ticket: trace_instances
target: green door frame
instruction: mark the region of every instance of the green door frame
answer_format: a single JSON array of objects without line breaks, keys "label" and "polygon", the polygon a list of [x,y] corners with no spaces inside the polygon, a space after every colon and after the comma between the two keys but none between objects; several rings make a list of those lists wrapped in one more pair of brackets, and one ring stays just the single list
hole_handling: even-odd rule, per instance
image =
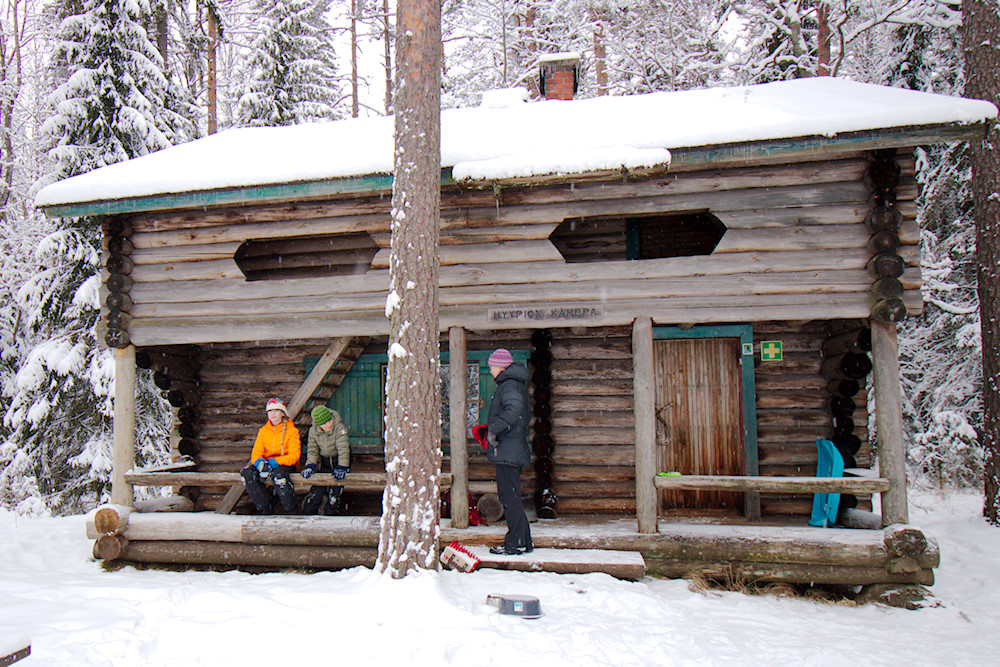
[{"label": "green door frame", "polygon": [[[752,324],[735,324],[733,325],[700,325],[685,329],[673,326],[653,326],[653,340],[729,338],[738,338],[740,342],[741,388],[743,419],[745,466],[748,476],[759,476],[759,461],[758,457],[753,334]],[[748,518],[755,519],[760,517],[760,500],[758,492],[748,492],[746,496],[746,514]]]}]

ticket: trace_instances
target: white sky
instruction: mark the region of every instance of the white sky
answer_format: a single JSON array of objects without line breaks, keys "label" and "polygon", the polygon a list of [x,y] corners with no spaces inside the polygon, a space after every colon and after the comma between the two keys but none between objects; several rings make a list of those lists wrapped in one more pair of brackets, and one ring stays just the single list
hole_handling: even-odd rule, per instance
[{"label": "white sky", "polygon": [[[508,105],[442,111],[442,167],[453,167],[454,178],[493,179],[652,166],[667,163],[672,148],[819,135],[832,136],[847,132],[929,124],[981,122],[998,114],[990,103],[822,77],[747,86],[570,101],[515,102]],[[37,194],[36,205],[43,206],[205,190],[392,173],[393,118],[363,118],[288,127],[234,129],[50,185]]]}]

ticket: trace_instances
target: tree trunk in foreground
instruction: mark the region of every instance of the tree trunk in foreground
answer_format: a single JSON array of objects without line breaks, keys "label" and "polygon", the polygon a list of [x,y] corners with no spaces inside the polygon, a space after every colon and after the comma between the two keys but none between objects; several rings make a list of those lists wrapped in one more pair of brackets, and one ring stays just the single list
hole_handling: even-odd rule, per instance
[{"label": "tree trunk in foreground", "polygon": [[402,0],[398,3],[396,36],[397,68],[395,91],[395,151],[391,231],[390,281],[386,312],[390,320],[386,399],[385,446],[387,485],[384,493],[377,567],[400,579],[412,568],[437,568],[440,509],[439,479],[442,457],[441,447],[438,306],[438,257],[440,186],[440,73],[441,53],[439,0]]},{"label": "tree trunk in foreground", "polygon": [[[995,525],[1000,525],[1000,326],[998,322],[1000,303],[1000,199],[1000,133],[996,122],[990,122],[987,137],[982,141],[972,142],[972,187],[974,198],[977,233],[978,287],[980,305],[983,365],[983,402],[984,418],[979,438],[985,455],[984,484],[985,497],[984,516]],[[1000,7],[995,0],[963,0],[963,41],[967,81],[966,95],[1000,104],[1000,62],[996,42],[1000,33]]]}]

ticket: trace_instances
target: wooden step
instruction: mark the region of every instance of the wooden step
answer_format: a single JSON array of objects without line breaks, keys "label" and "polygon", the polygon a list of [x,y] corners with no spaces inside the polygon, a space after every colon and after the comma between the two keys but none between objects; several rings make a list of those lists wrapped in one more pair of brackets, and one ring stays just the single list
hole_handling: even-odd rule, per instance
[{"label": "wooden step", "polygon": [[645,561],[641,553],[629,551],[586,549],[535,548],[532,552],[515,556],[502,556],[490,554],[488,546],[465,546],[465,548],[479,559],[479,568],[513,571],[548,572],[563,574],[605,573],[620,579],[635,580],[643,578],[646,570]]}]

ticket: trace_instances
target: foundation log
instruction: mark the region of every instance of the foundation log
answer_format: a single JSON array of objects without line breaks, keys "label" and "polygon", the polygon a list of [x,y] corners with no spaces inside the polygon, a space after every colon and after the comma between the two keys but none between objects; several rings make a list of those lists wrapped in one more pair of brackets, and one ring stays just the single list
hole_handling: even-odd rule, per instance
[{"label": "foundation log", "polygon": [[932,570],[903,573],[894,573],[882,568],[830,565],[742,562],[711,562],[662,559],[653,559],[646,557],[647,573],[658,576],[674,578],[700,576],[719,581],[758,583],[798,583],[809,582],[819,584],[862,585],[877,583],[909,583],[927,585],[933,584],[934,575]]},{"label": "foundation log", "polygon": [[359,566],[374,567],[378,548],[234,544],[228,543],[189,541],[150,541],[128,543],[123,559],[128,561],[151,563],[171,563],[236,567],[245,566],[267,568],[295,568],[338,569]]}]

